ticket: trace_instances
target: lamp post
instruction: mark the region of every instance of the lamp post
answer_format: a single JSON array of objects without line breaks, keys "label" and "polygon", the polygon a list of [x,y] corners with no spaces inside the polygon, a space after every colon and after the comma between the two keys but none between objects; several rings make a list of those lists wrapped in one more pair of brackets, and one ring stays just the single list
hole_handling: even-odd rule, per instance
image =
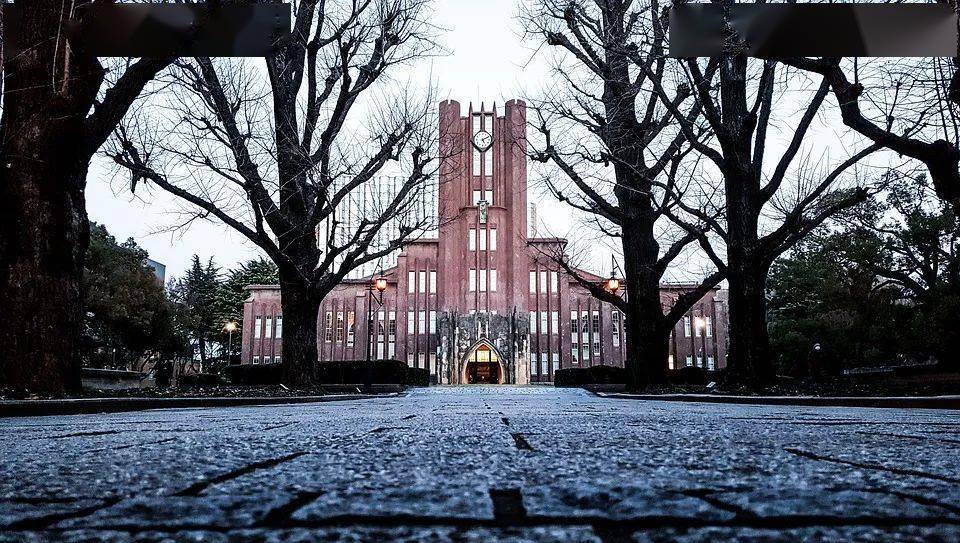
[{"label": "lamp post", "polygon": [[610,277],[605,281],[604,286],[606,290],[614,294],[615,294],[621,289],[621,281],[616,274],[618,267],[614,256],[612,254],[611,259],[611,268]]},{"label": "lamp post", "polygon": [[[372,329],[375,322],[374,317],[383,306],[383,295],[387,287],[387,279],[379,274],[370,285],[370,294],[367,301],[367,334],[366,357],[366,377],[364,385],[368,394],[372,388]],[[376,299],[377,303],[377,307],[374,311],[371,306],[371,299]]]},{"label": "lamp post", "polygon": [[233,332],[237,330],[237,325],[236,321],[231,320],[226,323],[223,328],[223,331],[228,334],[228,364],[232,363],[232,338]]}]

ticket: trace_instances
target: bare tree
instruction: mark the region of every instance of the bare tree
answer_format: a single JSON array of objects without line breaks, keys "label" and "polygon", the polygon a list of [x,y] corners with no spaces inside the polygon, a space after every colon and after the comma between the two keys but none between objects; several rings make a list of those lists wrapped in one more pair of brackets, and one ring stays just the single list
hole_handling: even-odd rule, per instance
[{"label": "bare tree", "polygon": [[822,76],[837,101],[843,123],[854,131],[895,152],[923,163],[929,171],[932,184],[938,196],[953,207],[955,213],[960,214],[960,131],[957,109],[960,105],[960,80],[956,59],[949,63],[939,59],[925,59],[905,66],[899,62],[887,62],[870,70],[881,75],[873,80],[880,83],[869,90],[862,80],[858,61],[840,58],[797,58],[784,59],[784,63]]},{"label": "bare tree", "polygon": [[[678,179],[681,163],[692,148],[685,140],[702,138],[705,131],[699,127],[700,107],[692,101],[689,86],[677,85],[660,95],[653,91],[654,82],[663,89],[673,78],[673,63],[664,56],[665,29],[658,2],[561,0],[540,0],[525,14],[526,30],[562,52],[561,60],[554,72],[561,88],[531,102],[537,118],[534,124],[544,143],[532,152],[532,159],[557,166],[561,176],[546,175],[544,182],[555,198],[590,216],[600,231],[620,239],[623,257],[626,293],[625,298],[584,277],[563,253],[549,255],[595,297],[612,304],[626,314],[626,362],[632,388],[665,382],[671,330],[685,312],[724,277],[719,268],[704,275],[694,289],[665,304],[660,295],[660,283],[671,264],[689,246],[708,242],[709,224],[680,210],[678,201],[689,186]],[[692,127],[688,133],[678,130],[671,112],[683,108],[685,121]],[[672,233],[666,223],[679,216],[687,216]]]},{"label": "bare tree", "polygon": [[[694,149],[710,160],[723,180],[726,204],[723,223],[711,224],[725,241],[727,258],[726,269],[730,290],[730,342],[727,381],[731,384],[759,387],[772,381],[774,376],[767,334],[765,284],[772,261],[832,215],[863,201],[870,195],[864,176],[846,175],[860,162],[883,146],[876,143],[866,145],[838,163],[831,164],[827,155],[814,156],[807,142],[830,89],[828,80],[813,81],[813,90],[804,89],[804,81],[776,61],[750,61],[741,48],[732,48],[718,58],[685,60],[686,74],[717,142],[712,146],[695,139],[698,127],[688,121],[684,112],[667,102],[684,132],[690,135]],[[782,150],[771,143],[773,134],[787,137]],[[667,90],[658,85],[657,93],[666,98]],[[805,105],[793,96],[810,96]],[[772,148],[780,153],[775,159],[767,152]],[[787,128],[779,121],[789,119]],[[687,209],[696,216],[697,209]]]},{"label": "bare tree", "polygon": [[14,2],[18,14],[17,23],[3,26],[3,113],[0,122],[0,329],[0,385],[61,393],[80,389],[80,366],[78,344],[82,326],[80,288],[89,235],[84,191],[90,161],[147,83],[173,59],[143,59],[134,63],[122,62],[110,74],[96,58],[86,54],[70,39],[68,30],[81,23],[74,18],[90,1],[31,0]]},{"label": "bare tree", "polygon": [[[343,2],[301,0],[293,4],[295,24],[284,48],[266,58],[266,75],[248,62],[216,62],[204,57],[178,63],[171,71],[169,112],[136,119],[120,129],[110,156],[131,174],[133,186],[143,180],[182,199],[195,210],[192,218],[212,218],[230,227],[261,249],[279,268],[284,324],[282,359],[285,383],[301,387],[313,384],[317,360],[317,314],[320,301],[353,269],[402,248],[431,226],[429,216],[418,215],[418,204],[435,170],[433,132],[429,127],[430,98],[420,101],[383,93],[391,68],[435,51],[424,0],[354,0]],[[343,210],[382,175],[389,173],[403,177],[395,190],[371,204],[348,225]],[[365,124],[356,119],[365,107],[370,113]]]}]

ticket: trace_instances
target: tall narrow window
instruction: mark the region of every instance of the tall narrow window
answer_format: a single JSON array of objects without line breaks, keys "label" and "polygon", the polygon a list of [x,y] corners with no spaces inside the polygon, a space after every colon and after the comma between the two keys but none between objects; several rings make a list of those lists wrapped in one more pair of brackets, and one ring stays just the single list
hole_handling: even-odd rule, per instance
[{"label": "tall narrow window", "polygon": [[558,292],[559,288],[559,274],[556,270],[551,273],[551,291],[554,293]]},{"label": "tall narrow window", "polygon": [[712,356],[707,356],[707,370],[712,371],[716,370],[715,366],[714,357]]},{"label": "tall narrow window", "polygon": [[325,311],[325,323],[324,342],[331,342],[333,339],[333,315],[332,311]]},{"label": "tall narrow window", "polygon": [[420,334],[426,334],[427,330],[426,323],[426,311],[418,311],[418,329]]},{"label": "tall narrow window", "polygon": [[[484,198],[490,206],[494,204],[494,194],[493,190],[486,190],[484,193]],[[492,153],[487,153],[488,157],[493,155],[492,154]]]},{"label": "tall narrow window", "polygon": [[476,269],[469,269],[469,276],[468,281],[469,285],[468,288],[469,292],[474,292],[476,289],[476,280],[477,282],[476,273]]},{"label": "tall narrow window", "polygon": [[437,317],[437,313],[434,309],[429,312],[429,331],[432,335],[436,333],[436,327],[437,323],[436,321]]},{"label": "tall narrow window", "polygon": [[491,251],[495,251],[497,248],[497,228],[493,228],[489,230],[490,241],[489,239],[489,247]]},{"label": "tall narrow window", "polygon": [[571,337],[574,344],[578,343],[579,321],[578,311],[574,310],[570,312],[571,330]]},{"label": "tall narrow window", "polygon": [[621,336],[620,337],[621,321],[621,314],[619,310],[613,309],[611,318],[612,338],[614,346],[620,346],[620,342]]},{"label": "tall narrow window", "polygon": [[479,190],[474,190],[472,191],[473,195],[473,204],[474,206],[478,206],[480,201],[482,198],[482,192]]},{"label": "tall narrow window", "polygon": [[408,271],[408,293],[415,293],[415,283],[416,273],[413,271]]},{"label": "tall narrow window", "polygon": [[559,334],[559,311],[551,311],[551,332],[554,336]]},{"label": "tall narrow window", "polygon": [[541,333],[544,334],[548,333],[548,311],[541,311],[539,315],[540,329]]},{"label": "tall narrow window", "polygon": [[437,274],[436,270],[431,270],[429,277],[430,288],[429,289],[430,293],[437,293]]},{"label": "tall narrow window", "polygon": [[355,339],[355,311],[348,311],[347,314],[348,331],[347,334],[347,345],[351,347],[354,345]]},{"label": "tall narrow window", "polygon": [[412,335],[415,331],[415,318],[414,311],[408,309],[407,314],[407,333]]},{"label": "tall narrow window", "polygon": [[396,338],[397,325],[396,318],[396,311],[389,311],[388,330],[389,342],[394,342]]},{"label": "tall narrow window", "polygon": [[412,353],[408,353],[407,356],[407,366],[413,368],[414,366],[414,354]]},{"label": "tall narrow window", "polygon": [[266,317],[265,322],[265,337],[269,340],[272,336],[272,318],[270,317]]},{"label": "tall narrow window", "polygon": [[436,375],[436,353],[431,353],[427,356],[429,356],[429,375]]},{"label": "tall narrow window", "polygon": [[276,330],[275,334],[275,338],[280,339],[282,338],[282,331],[283,319],[282,315],[276,316],[275,329]]},{"label": "tall narrow window", "polygon": [[537,277],[536,271],[529,271],[529,289],[530,293],[536,293],[536,289]]},{"label": "tall narrow window", "polygon": [[529,311],[530,332],[533,334],[537,334],[537,319],[535,311]]},{"label": "tall narrow window", "polygon": [[479,249],[482,251],[487,249],[487,233],[486,229],[480,229],[478,233],[479,237]]},{"label": "tall narrow window", "polygon": [[688,367],[693,365],[693,360],[692,356],[687,356],[686,359],[686,366],[688,366]]},{"label": "tall narrow window", "polygon": [[688,315],[683,317],[684,337],[691,338],[691,317]]},{"label": "tall narrow window", "polygon": [[378,343],[382,342],[384,338],[386,331],[386,316],[384,310],[380,310],[377,314],[377,329]]},{"label": "tall narrow window", "polygon": [[713,337],[713,333],[712,318],[708,316],[709,317],[705,317],[705,331],[706,337]]},{"label": "tall narrow window", "polygon": [[490,292],[497,292],[497,283],[498,277],[496,268],[492,270],[489,270],[490,277],[489,282],[490,280]]},{"label": "tall narrow window", "polygon": [[541,369],[541,374],[548,379],[550,375],[549,366],[549,360],[547,352],[541,352],[539,358]]},{"label": "tall narrow window", "polygon": [[427,288],[426,279],[427,275],[426,274],[426,270],[420,270],[419,273],[419,293],[425,293]]},{"label": "tall narrow window", "polygon": [[539,276],[540,284],[540,291],[541,293],[546,292],[547,288],[547,271],[540,271],[540,278]]},{"label": "tall narrow window", "polygon": [[539,374],[538,369],[538,362],[536,353],[530,353],[530,372],[533,377]]},{"label": "tall narrow window", "polygon": [[425,368],[425,353],[421,351],[418,355],[418,368]]},{"label": "tall narrow window", "polygon": [[571,353],[571,360],[574,364],[578,363],[579,359],[579,350],[578,345],[579,344],[576,343],[572,344]]},{"label": "tall narrow window", "polygon": [[336,330],[335,341],[339,343],[343,341],[345,337],[344,320],[344,315],[343,311],[338,311],[336,314]]},{"label": "tall narrow window", "polygon": [[559,353],[555,352],[551,354],[551,374],[555,374],[555,373],[559,368],[560,361],[560,357]]},{"label": "tall narrow window", "polygon": [[255,317],[254,332],[254,338],[257,339],[261,338],[261,333],[262,321],[260,316]]},{"label": "tall narrow window", "polygon": [[486,292],[487,288],[487,276],[488,274],[486,269],[481,269],[479,275],[479,288],[480,292]]},{"label": "tall narrow window", "polygon": [[592,312],[592,321],[593,333],[595,338],[599,338],[601,331],[601,318],[599,310]]},{"label": "tall narrow window", "polygon": [[470,251],[475,251],[477,245],[476,241],[477,231],[474,227],[469,229],[469,234],[468,247]]}]

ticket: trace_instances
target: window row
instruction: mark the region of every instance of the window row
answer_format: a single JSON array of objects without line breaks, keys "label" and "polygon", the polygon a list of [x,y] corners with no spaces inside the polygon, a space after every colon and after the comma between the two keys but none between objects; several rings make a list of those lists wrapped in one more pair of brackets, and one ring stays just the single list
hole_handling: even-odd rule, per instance
[{"label": "window row", "polygon": [[497,270],[480,269],[478,274],[476,269],[470,269],[468,281],[469,283],[469,292],[473,292],[477,291],[482,292],[497,292]]},{"label": "window row", "polygon": [[[694,366],[711,371],[715,370],[716,368],[714,356],[708,356],[698,355],[695,357],[688,354],[685,359],[685,366],[688,367]],[[678,369],[673,355],[671,353],[668,360],[668,366],[670,370]]]},{"label": "window row", "polygon": [[548,292],[547,287],[549,274],[550,287],[549,291],[555,293],[559,291],[559,272],[542,270],[538,272],[534,271],[529,271],[529,293],[535,293],[539,292],[543,293]]},{"label": "window row", "polygon": [[713,329],[712,318],[708,316],[704,317],[699,316],[692,318],[688,315],[683,317],[684,336],[688,338],[692,336],[693,329],[695,329],[697,336],[713,337]]},{"label": "window row", "polygon": [[436,353],[431,353],[419,352],[415,357],[414,353],[407,353],[407,363],[410,368],[420,368],[429,369],[429,373],[432,375],[436,375],[436,367],[437,357]]},{"label": "window row", "polygon": [[489,249],[491,251],[495,251],[497,248],[497,229],[493,228],[489,229],[480,229],[478,234],[478,230],[475,228],[470,228],[469,233],[468,247],[470,251],[476,251],[478,247],[481,251]]},{"label": "window row", "polygon": [[[551,334],[555,335],[559,334],[559,311],[530,311],[530,334]],[[548,329],[548,324],[550,325]]]},{"label": "window row", "polygon": [[601,333],[601,316],[599,310],[586,310],[580,311],[572,310],[570,315],[571,321],[571,337],[574,343],[578,343],[578,337],[582,335],[585,339],[592,332],[595,341],[598,341]]},{"label": "window row", "polygon": [[552,353],[542,352],[538,354],[536,353],[530,353],[530,370],[531,376],[538,376],[540,375],[548,377],[553,374],[559,369],[560,363],[559,353]]},{"label": "window row", "polygon": [[259,339],[263,337],[269,339],[274,337],[278,339],[282,338],[282,315],[278,315],[275,317],[263,317],[259,316],[255,317],[254,328],[254,338]]},{"label": "window row", "polygon": [[352,346],[355,341],[355,311],[326,311],[324,317],[324,342],[343,342],[346,338],[348,346]]},{"label": "window row", "polygon": [[429,289],[429,293],[437,293],[437,273],[434,269],[429,271],[423,270],[418,271],[408,271],[408,293],[416,293],[414,292],[426,293]]},{"label": "window row", "polygon": [[[582,361],[585,362],[589,360],[591,356],[591,343],[584,343],[582,344],[573,344],[571,348],[571,357],[574,362],[578,362]],[[601,356],[601,345],[599,339],[595,339],[592,345],[592,351],[594,356]]]},{"label": "window row", "polygon": [[[268,355],[266,355],[261,358],[261,356],[252,356],[252,364],[267,364],[271,363],[271,357]],[[273,363],[277,364],[281,363],[281,355],[277,355],[272,358]]]},{"label": "window row", "polygon": [[[429,311],[417,311],[407,310],[407,333],[412,335],[416,333],[423,334],[428,333],[435,334],[437,327],[437,312],[433,310]],[[429,313],[429,332],[427,332],[427,319]]]}]

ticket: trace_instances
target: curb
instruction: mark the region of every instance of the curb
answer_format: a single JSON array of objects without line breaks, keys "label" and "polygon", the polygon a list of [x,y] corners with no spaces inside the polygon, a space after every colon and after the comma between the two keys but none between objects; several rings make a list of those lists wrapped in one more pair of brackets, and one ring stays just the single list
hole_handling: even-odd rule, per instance
[{"label": "curb", "polygon": [[623,399],[657,401],[689,402],[733,404],[832,407],[906,408],[947,409],[960,410],[960,396],[902,397],[826,397],[804,396],[739,396],[704,394],[634,394],[595,392],[597,396],[610,399]]},{"label": "curb", "polygon": [[314,403],[397,397],[401,393],[389,393],[385,394],[334,394],[322,396],[264,397],[215,397],[171,398],[96,398],[49,400],[10,400],[0,401],[0,418],[38,416],[109,413],[163,409],[275,405]]}]

